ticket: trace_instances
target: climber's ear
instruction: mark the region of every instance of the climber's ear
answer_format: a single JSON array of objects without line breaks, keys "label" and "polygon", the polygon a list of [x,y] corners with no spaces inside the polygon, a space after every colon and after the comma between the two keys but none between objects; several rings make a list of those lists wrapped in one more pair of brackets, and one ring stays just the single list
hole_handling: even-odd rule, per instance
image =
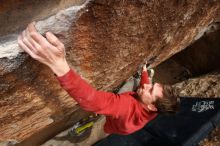
[{"label": "climber's ear", "polygon": [[151,111],[155,111],[156,112],[157,110],[156,106],[153,104],[149,104],[148,106],[147,104],[147,108]]}]

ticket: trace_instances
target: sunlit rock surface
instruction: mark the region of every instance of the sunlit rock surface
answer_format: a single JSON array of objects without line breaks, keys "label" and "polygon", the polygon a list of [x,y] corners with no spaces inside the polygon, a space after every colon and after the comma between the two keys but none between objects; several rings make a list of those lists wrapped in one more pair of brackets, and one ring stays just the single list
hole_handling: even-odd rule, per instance
[{"label": "sunlit rock surface", "polygon": [[[57,9],[61,9],[71,7],[70,0],[67,6],[63,6],[59,8],[56,4],[61,4],[62,0],[43,2],[32,5],[31,1],[27,2],[21,0],[11,4],[9,1],[2,2],[0,12],[0,24],[1,28],[0,33],[1,38],[0,43],[1,47],[6,50],[0,54],[7,53],[7,46],[15,45],[17,50],[16,38],[18,33],[25,27],[27,23],[36,19],[37,24],[44,34],[45,31],[52,31],[65,43],[68,61],[75,70],[85,79],[96,88],[107,91],[111,91],[122,83],[126,79],[135,73],[140,65],[147,60],[155,66],[181,50],[203,35],[203,33],[209,29],[210,24],[218,20],[220,1],[179,1],[175,0],[169,1],[160,1],[152,0],[147,2],[140,0],[117,0],[113,1],[101,0],[92,0],[73,15],[74,19],[68,19],[71,17],[59,17],[59,20],[51,18],[57,18],[55,13],[59,14]],[[12,57],[5,56],[0,58],[0,111],[0,141],[8,141],[19,142],[30,139],[37,136],[51,137],[52,133],[45,132],[52,125],[57,125],[55,129],[59,127],[59,121],[63,120],[79,109],[76,104],[60,87],[52,72],[48,68],[43,65],[38,63],[20,51],[16,52],[11,52],[17,54]],[[56,24],[62,20],[68,20],[69,25],[63,28],[66,31],[57,31]],[[82,111],[74,115],[75,119],[80,118]],[[85,1],[78,1],[78,5],[82,6]],[[32,140],[35,144],[42,140],[36,139]],[[11,17],[15,18],[12,22]],[[37,7],[40,5],[46,7]],[[19,10],[19,14],[15,13]],[[23,17],[27,14],[27,18]]]}]

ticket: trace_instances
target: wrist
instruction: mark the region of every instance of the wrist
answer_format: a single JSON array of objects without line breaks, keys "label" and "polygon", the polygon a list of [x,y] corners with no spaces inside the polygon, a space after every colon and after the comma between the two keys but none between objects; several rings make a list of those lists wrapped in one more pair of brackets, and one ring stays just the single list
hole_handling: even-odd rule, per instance
[{"label": "wrist", "polygon": [[143,69],[142,72],[146,71],[145,72],[148,70],[147,69]]},{"label": "wrist", "polygon": [[50,65],[50,67],[54,74],[56,74],[56,76],[59,76],[57,77],[65,75],[70,69],[70,68],[67,62],[66,61],[66,60],[62,61],[59,61],[52,65]]}]

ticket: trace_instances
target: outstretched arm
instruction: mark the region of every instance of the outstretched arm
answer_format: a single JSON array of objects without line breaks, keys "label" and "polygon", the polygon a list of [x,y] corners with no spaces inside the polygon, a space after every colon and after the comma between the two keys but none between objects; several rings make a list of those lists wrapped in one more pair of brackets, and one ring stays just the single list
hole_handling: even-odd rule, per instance
[{"label": "outstretched arm", "polygon": [[98,91],[90,85],[84,80],[74,71],[71,69],[68,73],[62,76],[58,77],[57,77],[60,82],[61,85],[69,94],[71,96],[79,103],[82,108],[88,111],[97,112],[95,113],[115,116],[119,116],[124,107],[122,106],[126,106],[125,100],[129,100],[126,98],[124,98],[120,95],[109,92]]},{"label": "outstretched arm", "polygon": [[63,43],[59,41],[59,40],[56,36],[49,32],[46,33],[46,38],[37,32],[33,23],[28,25],[27,29],[23,31],[21,35],[18,38],[18,43],[21,48],[26,52],[34,59],[50,67],[55,74],[56,74],[59,81],[62,87],[80,104],[80,106],[86,110],[95,112],[101,114],[111,115],[116,116],[119,114],[120,108],[124,108],[121,105],[124,103],[123,98],[119,95],[107,92],[98,91],[92,87],[77,74],[72,70],[70,68],[66,60],[65,55],[65,49]]}]

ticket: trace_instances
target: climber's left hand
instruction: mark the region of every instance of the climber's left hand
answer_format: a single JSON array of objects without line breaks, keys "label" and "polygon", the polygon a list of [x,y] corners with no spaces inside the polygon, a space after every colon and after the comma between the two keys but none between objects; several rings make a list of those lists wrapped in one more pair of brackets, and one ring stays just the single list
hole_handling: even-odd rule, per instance
[{"label": "climber's left hand", "polygon": [[36,30],[34,22],[28,25],[28,27],[22,33],[18,38],[18,43],[20,47],[34,59],[50,67],[55,74],[57,74],[57,76],[61,76],[68,72],[69,70],[70,69],[65,57],[65,49],[64,45],[55,35],[50,32],[46,32],[46,37],[44,37]]}]

